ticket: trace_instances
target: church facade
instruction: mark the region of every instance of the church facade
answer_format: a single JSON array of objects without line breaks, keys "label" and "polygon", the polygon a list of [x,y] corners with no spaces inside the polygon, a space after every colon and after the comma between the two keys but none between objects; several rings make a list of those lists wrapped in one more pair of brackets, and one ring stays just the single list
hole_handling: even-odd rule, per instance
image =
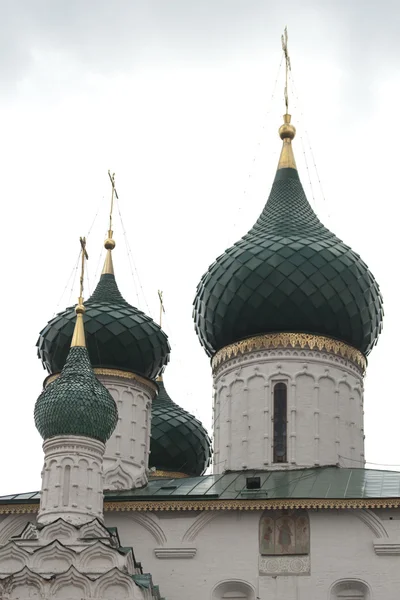
[{"label": "church facade", "polygon": [[[400,473],[364,469],[363,381],[368,357],[381,332],[383,309],[378,285],[362,259],[320,222],[306,199],[297,170],[292,145],[296,133],[288,113],[279,131],[283,146],[269,200],[253,228],[214,262],[200,280],[194,303],[195,330],[211,362],[214,386],[213,445],[201,423],[171,399],[161,378],[171,350],[162,328],[121,296],[115,279],[112,254],[115,245],[111,225],[105,245],[108,254],[97,289],[84,304],[81,291],[77,308],[68,308],[51,320],[39,335],[38,354],[49,374],[35,406],[35,423],[45,442],[41,492],[0,497],[0,598],[43,598],[211,600],[233,599],[252,600],[397,600],[400,590]],[[85,245],[82,241],[82,264],[84,268]],[[205,474],[212,460],[212,474]]]}]

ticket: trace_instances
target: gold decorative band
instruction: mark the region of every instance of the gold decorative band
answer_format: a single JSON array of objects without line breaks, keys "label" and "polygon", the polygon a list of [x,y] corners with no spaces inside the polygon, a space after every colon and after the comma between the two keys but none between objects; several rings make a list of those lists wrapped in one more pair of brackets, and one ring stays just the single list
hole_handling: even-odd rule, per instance
[{"label": "gold decorative band", "polygon": [[325,351],[348,359],[355,363],[364,373],[367,365],[366,358],[360,351],[345,343],[328,337],[302,333],[270,333],[252,337],[226,346],[217,352],[212,359],[212,366],[213,370],[229,359],[254,351],[269,349],[286,348],[296,348]]},{"label": "gold decorative band", "polygon": [[[138,375],[132,372],[117,369],[107,368],[93,368],[95,375],[106,376],[110,376],[130,380],[136,381],[144,386],[148,387],[155,394],[158,390],[158,386],[152,381],[144,377]],[[53,381],[59,377],[60,373],[56,373],[48,376],[44,381],[44,389],[48,385]]]},{"label": "gold decorative band", "polygon": [[[243,511],[286,509],[357,509],[400,508],[400,498],[368,498],[328,499],[324,498],[292,499],[257,499],[235,500],[198,500],[126,501],[122,502],[114,501],[104,502],[104,512],[144,512],[167,511],[230,511],[234,510]],[[6,504],[0,505],[0,514],[33,514],[39,511],[39,502],[32,504]]]},{"label": "gold decorative band", "polygon": [[149,473],[150,478],[168,478],[173,479],[186,478],[190,476],[186,474],[181,472],[173,472],[161,470],[157,470],[151,471],[150,470],[150,475]]}]

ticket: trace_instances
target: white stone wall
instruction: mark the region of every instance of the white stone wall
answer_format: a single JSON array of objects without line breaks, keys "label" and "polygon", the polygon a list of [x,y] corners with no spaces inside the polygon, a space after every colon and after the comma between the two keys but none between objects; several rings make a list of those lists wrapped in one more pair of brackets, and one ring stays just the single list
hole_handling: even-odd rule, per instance
[{"label": "white stone wall", "polygon": [[[218,592],[231,593],[225,598],[239,598],[243,600],[335,600],[335,589],[340,591],[342,600],[362,600],[363,596],[350,589],[346,595],[344,589],[350,581],[352,586],[365,587],[369,594],[364,600],[398,600],[400,593],[400,511],[396,509],[373,510],[308,510],[311,531],[310,546],[310,575],[273,576],[260,574],[260,562],[258,536],[261,511],[169,512],[109,512],[105,514],[105,524],[109,527],[118,526],[122,545],[134,547],[136,558],[160,585],[164,598],[176,600],[212,600],[225,597]],[[0,523],[0,545],[22,528],[25,522],[34,520],[34,515],[7,515]],[[246,596],[244,590],[252,590]]]},{"label": "white stone wall", "polygon": [[44,458],[44,464],[42,472],[42,487],[40,509],[38,516],[38,522],[42,524],[50,523],[58,518],[77,524],[86,522],[97,518],[103,520],[103,496],[102,459],[105,446],[100,441],[80,436],[57,436],[43,442]]},{"label": "white stone wall", "polygon": [[104,489],[130,489],[146,485],[149,456],[151,424],[151,406],[156,388],[151,382],[147,383],[140,378],[131,379],[116,375],[100,375],[96,373],[97,377],[113,396],[118,408],[118,424],[107,444],[103,462],[104,480]]},{"label": "white stone wall", "polygon": [[145,592],[135,584],[131,576],[139,573],[132,551],[122,553],[117,549],[118,539],[95,519],[78,527],[60,519],[55,522],[39,527],[32,522],[28,524],[2,546],[0,543],[0,599],[5,600],[26,600],[34,598],[45,600],[59,599],[68,600],[76,599],[111,600],[121,599],[145,600],[153,598],[153,594]]},{"label": "white stone wall", "polygon": [[[106,513],[106,525],[118,527],[124,545],[134,544],[136,559],[141,560],[156,581],[160,583],[163,595],[170,600],[213,600],[219,598],[229,598],[253,600],[331,600],[336,597],[363,600],[356,589],[365,586],[369,593],[365,600],[398,600],[400,593],[400,540],[399,521],[381,519],[372,510],[308,510],[310,521],[310,575],[297,575],[273,576],[261,574],[258,536],[261,511],[122,513]],[[347,597],[341,589],[342,596],[335,596],[338,582],[352,582]],[[387,550],[383,555],[378,548],[386,543]],[[390,515],[391,511],[387,509],[379,512]]]},{"label": "white stone wall", "polygon": [[[323,351],[290,349],[253,351],[229,360],[218,367],[214,375],[214,473],[221,473],[227,470],[258,469],[273,468],[273,386],[279,381],[287,384],[287,467],[341,464],[348,467],[364,467],[363,378],[359,367],[347,359]],[[276,466],[282,469],[282,463]]]}]

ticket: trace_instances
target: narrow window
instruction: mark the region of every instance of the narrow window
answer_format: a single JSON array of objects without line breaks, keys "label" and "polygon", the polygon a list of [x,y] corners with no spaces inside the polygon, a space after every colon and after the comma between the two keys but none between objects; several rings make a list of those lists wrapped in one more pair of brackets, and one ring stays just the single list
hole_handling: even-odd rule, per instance
[{"label": "narrow window", "polygon": [[71,469],[70,465],[66,465],[64,471],[63,492],[63,506],[68,506],[69,502],[70,487]]},{"label": "narrow window", "polygon": [[274,405],[273,410],[273,463],[283,463],[287,462],[287,387],[285,383],[278,383],[274,385],[273,396],[273,401]]}]

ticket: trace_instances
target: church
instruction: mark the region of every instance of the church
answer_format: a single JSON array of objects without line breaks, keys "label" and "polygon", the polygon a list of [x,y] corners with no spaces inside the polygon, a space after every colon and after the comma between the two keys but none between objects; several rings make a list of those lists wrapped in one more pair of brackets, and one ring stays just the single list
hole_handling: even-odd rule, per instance
[{"label": "church", "polygon": [[[213,442],[200,422],[171,399],[162,379],[171,348],[162,327],[122,297],[114,274],[112,217],[105,245],[107,258],[94,294],[84,301],[83,289],[86,243],[81,237],[81,282],[78,303],[53,317],[38,334],[37,353],[48,373],[35,405],[34,424],[42,437],[44,456],[41,491],[0,497],[0,599],[174,600],[397,600],[400,593],[400,472],[365,469],[363,388],[368,356],[376,344],[382,327],[383,305],[378,285],[362,258],[323,225],[306,199],[296,164],[293,146],[296,131],[289,114],[286,88],[286,111],[279,132],[282,148],[270,194],[253,227],[209,267],[198,283],[193,310],[195,331],[211,363],[213,382]],[[112,203],[117,190],[111,174]],[[286,74],[290,65],[285,47]]]}]

